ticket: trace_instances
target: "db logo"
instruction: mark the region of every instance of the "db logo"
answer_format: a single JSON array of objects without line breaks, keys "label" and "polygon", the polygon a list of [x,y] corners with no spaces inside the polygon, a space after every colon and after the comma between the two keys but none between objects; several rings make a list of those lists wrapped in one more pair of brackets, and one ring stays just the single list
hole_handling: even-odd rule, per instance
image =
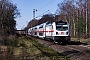
[{"label": "db logo", "polygon": [[64,32],[61,32],[61,34],[64,34]]}]

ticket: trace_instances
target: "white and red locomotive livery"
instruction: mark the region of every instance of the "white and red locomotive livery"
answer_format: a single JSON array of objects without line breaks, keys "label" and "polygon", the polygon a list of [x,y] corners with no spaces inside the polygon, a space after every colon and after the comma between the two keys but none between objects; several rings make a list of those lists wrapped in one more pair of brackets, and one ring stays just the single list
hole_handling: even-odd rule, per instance
[{"label": "white and red locomotive livery", "polygon": [[37,37],[44,39],[50,39],[54,41],[56,43],[60,43],[65,42],[65,43],[70,41],[70,30],[69,23],[61,21],[57,21],[59,22],[47,22],[36,26],[29,29],[28,32],[29,35]]}]

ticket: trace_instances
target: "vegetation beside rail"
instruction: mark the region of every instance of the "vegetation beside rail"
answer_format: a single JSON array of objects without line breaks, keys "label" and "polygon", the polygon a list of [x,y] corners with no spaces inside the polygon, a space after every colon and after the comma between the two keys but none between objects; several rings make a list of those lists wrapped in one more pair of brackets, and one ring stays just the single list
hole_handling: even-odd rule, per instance
[{"label": "vegetation beside rail", "polygon": [[71,38],[71,41],[84,43],[86,44],[90,44],[90,38],[85,39],[83,38]]},{"label": "vegetation beside rail", "polygon": [[54,51],[54,50],[43,45],[38,43],[38,42],[27,37],[20,37],[16,38],[6,38],[5,43],[6,41],[5,46],[2,47],[7,47],[3,50],[6,50],[5,57],[2,58],[2,60],[6,60],[4,59],[11,60],[70,60],[68,58],[61,54],[56,51]]}]

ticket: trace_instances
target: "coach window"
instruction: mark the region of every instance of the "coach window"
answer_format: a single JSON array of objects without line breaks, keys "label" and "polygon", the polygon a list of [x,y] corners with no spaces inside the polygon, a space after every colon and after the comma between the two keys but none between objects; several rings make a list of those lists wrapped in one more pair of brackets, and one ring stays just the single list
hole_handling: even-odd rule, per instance
[{"label": "coach window", "polygon": [[43,28],[43,26],[38,27],[41,28]]},{"label": "coach window", "polygon": [[37,29],[36,27],[35,29]]},{"label": "coach window", "polygon": [[48,25],[50,23],[48,22],[45,24]]},{"label": "coach window", "polygon": [[53,30],[53,26],[52,24],[52,28]]},{"label": "coach window", "polygon": [[[43,36],[43,31],[40,31],[39,34],[41,36]],[[38,27],[40,28],[43,28],[43,26]],[[42,30],[43,29],[41,29],[41,30]]]},{"label": "coach window", "polygon": [[35,28],[35,35],[37,35],[36,29],[38,28]]}]

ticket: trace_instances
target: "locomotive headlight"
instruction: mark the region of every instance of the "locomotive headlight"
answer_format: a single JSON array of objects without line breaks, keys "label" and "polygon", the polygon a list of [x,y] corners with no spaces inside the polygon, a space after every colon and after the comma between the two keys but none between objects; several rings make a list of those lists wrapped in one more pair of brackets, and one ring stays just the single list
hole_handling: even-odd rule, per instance
[{"label": "locomotive headlight", "polygon": [[66,35],[68,35],[68,32],[66,32]]},{"label": "locomotive headlight", "polygon": [[58,32],[56,32],[56,35],[58,35]]}]

